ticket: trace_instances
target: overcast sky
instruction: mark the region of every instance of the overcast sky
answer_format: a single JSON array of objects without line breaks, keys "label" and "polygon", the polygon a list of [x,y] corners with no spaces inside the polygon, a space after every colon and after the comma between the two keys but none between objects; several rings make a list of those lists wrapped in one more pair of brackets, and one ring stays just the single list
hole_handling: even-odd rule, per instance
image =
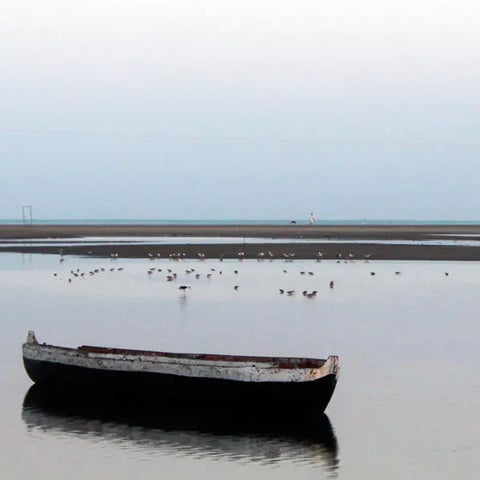
[{"label": "overcast sky", "polygon": [[480,220],[480,2],[476,0],[313,0],[277,1],[117,0],[73,1],[1,0],[0,5],[0,218],[20,218],[22,205],[31,204],[36,218],[116,218],[255,219],[307,218],[312,210],[319,219],[433,219]]}]

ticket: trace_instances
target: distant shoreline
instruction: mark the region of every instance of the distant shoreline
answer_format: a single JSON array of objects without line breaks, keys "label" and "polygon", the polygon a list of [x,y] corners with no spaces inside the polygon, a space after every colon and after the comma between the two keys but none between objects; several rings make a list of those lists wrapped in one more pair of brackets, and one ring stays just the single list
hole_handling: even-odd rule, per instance
[{"label": "distant shoreline", "polygon": [[[161,258],[207,258],[304,259],[336,259],[341,261],[356,259],[399,260],[480,260],[480,247],[449,245],[391,245],[379,243],[362,243],[361,240],[413,240],[417,241],[437,239],[462,239],[467,235],[473,239],[480,240],[480,225],[312,225],[151,225],[130,225],[124,224],[100,225],[0,225],[0,247],[13,239],[63,239],[83,237],[98,237],[102,238],[117,237],[254,237],[266,239],[265,243],[211,244],[151,244],[95,245],[79,244],[62,248],[64,255],[86,255],[109,257],[113,254],[121,258],[148,258],[154,256]],[[59,247],[54,245],[40,246],[22,243],[18,245],[2,247],[0,252],[40,253],[59,254]],[[345,244],[334,240],[355,239],[357,243]],[[311,242],[294,243],[300,237]],[[268,238],[276,239],[276,243],[268,243]]]},{"label": "distant shoreline", "polygon": [[[110,225],[167,226],[172,225],[195,226],[219,225],[230,226],[284,226],[293,225],[304,226],[309,225],[309,218],[271,219],[223,219],[158,219],[100,218],[60,218],[56,219],[34,218],[30,219],[27,215],[26,219],[16,218],[0,218],[0,225],[22,226],[30,224],[34,226],[71,225],[85,226],[100,225]],[[318,226],[403,226],[441,226],[445,225],[456,226],[480,226],[480,220],[457,220],[445,219],[437,220],[429,219],[425,220],[407,219],[330,219],[318,218],[314,224]]]}]

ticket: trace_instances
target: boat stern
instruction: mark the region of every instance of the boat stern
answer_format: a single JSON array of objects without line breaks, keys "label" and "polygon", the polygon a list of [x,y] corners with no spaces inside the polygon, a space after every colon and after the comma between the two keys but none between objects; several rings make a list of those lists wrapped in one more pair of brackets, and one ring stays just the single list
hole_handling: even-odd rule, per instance
[{"label": "boat stern", "polygon": [[329,373],[330,374],[334,375],[336,380],[338,379],[339,374],[340,370],[339,363],[339,357],[335,355],[327,357],[326,366],[328,367]]}]

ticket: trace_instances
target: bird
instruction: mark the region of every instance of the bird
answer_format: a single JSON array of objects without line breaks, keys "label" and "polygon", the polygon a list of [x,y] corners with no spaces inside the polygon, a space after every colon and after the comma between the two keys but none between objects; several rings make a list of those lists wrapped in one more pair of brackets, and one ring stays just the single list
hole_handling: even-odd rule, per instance
[{"label": "bird", "polygon": [[334,287],[334,281],[332,281],[334,280],[330,281],[329,286],[332,290]]},{"label": "bird", "polygon": [[283,289],[279,289],[279,293],[282,294],[286,293],[285,292],[285,290]]},{"label": "bird", "polygon": [[186,291],[186,290],[192,288],[188,285],[180,285],[178,288],[179,290]]},{"label": "bird", "polygon": [[288,296],[289,295],[293,295],[295,294],[295,290],[290,290],[286,292]]},{"label": "bird", "polygon": [[235,285],[234,288],[234,290],[238,290],[239,289],[239,285]]},{"label": "bird", "polygon": [[449,276],[449,273],[447,272],[445,272],[445,276]]},{"label": "bird", "polygon": [[370,272],[370,275],[373,276],[375,275],[375,272]]}]

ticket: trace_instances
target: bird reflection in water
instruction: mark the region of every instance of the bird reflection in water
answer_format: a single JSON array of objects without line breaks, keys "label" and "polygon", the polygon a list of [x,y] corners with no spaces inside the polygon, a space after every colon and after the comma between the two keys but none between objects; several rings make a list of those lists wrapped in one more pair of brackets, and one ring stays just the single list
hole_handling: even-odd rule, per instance
[{"label": "bird reflection in water", "polygon": [[321,467],[334,476],[338,474],[337,442],[331,423],[325,414],[317,411],[287,412],[288,408],[254,411],[217,405],[207,406],[159,404],[144,400],[132,403],[130,399],[99,397],[77,392],[69,394],[52,390],[40,385],[33,385],[25,395],[22,411],[22,419],[29,430],[40,430],[44,433],[100,436],[135,448],[143,447],[186,456],[221,458],[266,464],[276,464],[286,462],[300,462],[313,468]]}]

